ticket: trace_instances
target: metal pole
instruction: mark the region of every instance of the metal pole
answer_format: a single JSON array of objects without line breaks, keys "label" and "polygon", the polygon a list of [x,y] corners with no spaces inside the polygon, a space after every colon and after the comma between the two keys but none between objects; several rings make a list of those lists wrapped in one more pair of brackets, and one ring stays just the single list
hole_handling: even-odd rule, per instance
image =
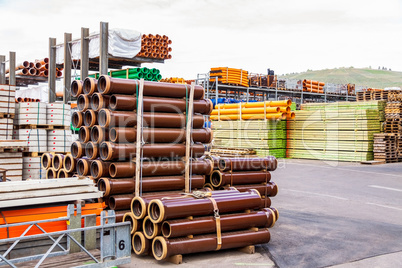
[{"label": "metal pole", "polygon": [[100,25],[100,50],[99,67],[100,75],[107,75],[108,69],[108,23],[106,22],[101,22]]},{"label": "metal pole", "polygon": [[65,33],[64,36],[64,76],[63,83],[64,81],[63,96],[63,104],[67,104],[70,99],[70,95],[71,75],[71,68],[72,64],[71,53],[71,48],[72,34],[70,33]]},{"label": "metal pole", "polygon": [[5,57],[4,55],[0,55],[0,84],[4,84],[6,83],[5,72]]},{"label": "metal pole", "polygon": [[10,76],[9,77],[9,85],[11,85],[15,86],[16,84],[16,71],[15,73],[16,65],[16,53],[14,52],[10,52],[9,72]]},{"label": "metal pole", "polygon": [[215,91],[216,98],[216,102],[214,103],[218,104],[218,77],[216,77],[215,82],[215,87],[216,93]]},{"label": "metal pole", "polygon": [[48,84],[49,88],[48,97],[48,103],[55,102],[56,98],[56,92],[55,94],[56,86],[56,47],[55,49],[56,43],[56,38],[49,38],[49,67]]},{"label": "metal pole", "polygon": [[83,80],[87,77],[88,77],[89,67],[89,28],[83,28],[82,26],[81,31],[81,50],[80,69],[80,79]]}]

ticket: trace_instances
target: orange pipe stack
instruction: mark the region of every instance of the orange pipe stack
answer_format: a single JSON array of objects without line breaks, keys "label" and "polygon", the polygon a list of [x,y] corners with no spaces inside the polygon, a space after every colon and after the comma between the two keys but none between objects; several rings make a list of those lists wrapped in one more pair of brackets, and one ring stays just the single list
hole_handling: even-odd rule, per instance
[{"label": "orange pipe stack", "polygon": [[317,81],[309,80],[303,80],[303,91],[307,92],[320,93],[324,93],[323,87],[326,85],[324,84],[326,83]]},{"label": "orange pipe stack", "polygon": [[227,84],[238,85],[246,87],[248,87],[249,83],[248,76],[248,72],[244,70],[240,69],[231,68],[225,67],[215,67],[210,69],[210,82],[214,82],[216,81],[216,77],[218,77],[218,81],[223,84]]},{"label": "orange pipe stack", "polygon": [[[35,60],[35,62],[24,61],[23,63],[17,65],[16,70],[16,75],[35,76],[37,76],[48,77],[49,59],[50,58],[46,58],[39,60]],[[63,68],[56,68],[56,77],[58,78],[62,76],[62,72]],[[10,76],[9,75],[9,70],[6,70],[6,77]]]},{"label": "orange pipe stack", "polygon": [[159,59],[170,59],[172,58],[171,54],[169,54],[172,50],[172,48],[168,45],[172,44],[172,41],[165,35],[162,36],[158,34],[155,35],[151,34],[145,35],[147,34],[143,34],[142,36],[141,45],[141,50],[137,56],[139,57]]},{"label": "orange pipe stack", "polygon": [[245,103],[225,104],[218,104],[212,112],[210,116],[211,120],[222,120],[226,121],[231,120],[254,120],[267,119],[271,120],[286,119],[292,119],[295,117],[295,113],[290,111],[291,100],[282,100],[278,101],[252,102]]},{"label": "orange pipe stack", "polygon": [[171,78],[165,78],[160,80],[160,82],[172,83],[181,84],[188,84],[186,80],[183,78],[173,77],[169,77]]}]

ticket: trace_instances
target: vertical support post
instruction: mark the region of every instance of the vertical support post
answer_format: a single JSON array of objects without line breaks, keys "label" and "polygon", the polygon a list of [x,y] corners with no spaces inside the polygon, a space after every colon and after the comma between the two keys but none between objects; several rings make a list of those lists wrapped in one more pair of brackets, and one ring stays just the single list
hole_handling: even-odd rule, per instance
[{"label": "vertical support post", "polygon": [[88,77],[89,67],[89,28],[85,28],[83,26],[81,29],[81,46],[80,65],[80,79],[83,80],[87,77]]},{"label": "vertical support post", "polygon": [[188,110],[186,126],[186,142],[185,163],[185,192],[187,193],[191,192],[190,173],[190,161],[191,145],[192,141],[191,137],[192,129],[193,109],[193,105],[194,95],[195,85],[193,81],[191,84],[189,98]]},{"label": "vertical support post", "polygon": [[[96,248],[96,229],[92,229],[94,230],[90,230],[84,231],[84,245],[87,250],[91,250]],[[97,226],[96,225],[96,215],[92,215],[94,216],[86,216],[84,221],[85,227]]]},{"label": "vertical support post", "polygon": [[70,33],[64,33],[64,77],[63,81],[64,85],[63,90],[63,104],[67,104],[70,99],[70,89],[69,91],[71,84],[71,68],[72,64],[71,53],[71,48],[72,34]]},{"label": "vertical support post", "polygon": [[140,181],[142,180],[141,175],[141,168],[142,138],[142,127],[143,129],[142,122],[143,100],[144,79],[140,79],[137,100],[137,123],[136,144],[136,164],[135,185],[135,196],[140,196]]},{"label": "vertical support post", "polygon": [[16,53],[10,51],[9,71],[9,85],[15,86],[16,84],[16,70],[15,72],[16,66]]},{"label": "vertical support post", "polygon": [[99,67],[100,75],[107,75],[108,69],[108,23],[106,22],[101,22],[100,25],[100,50]]},{"label": "vertical support post", "polygon": [[0,84],[6,84],[5,69],[5,57],[4,55],[0,55]]},{"label": "vertical support post", "polygon": [[[249,87],[247,87],[246,101],[247,102],[249,102]],[[254,97],[254,99],[255,99],[255,98]]]},{"label": "vertical support post", "polygon": [[215,93],[216,97],[215,95],[216,101],[215,103],[218,104],[218,77],[216,77],[215,80]]},{"label": "vertical support post", "polygon": [[[70,226],[70,229],[76,229],[81,228],[81,204],[79,203],[78,202],[76,211],[76,215],[75,216],[74,207],[69,211],[70,214],[70,218],[69,222]],[[79,246],[75,243],[70,241],[69,248],[69,252],[72,253],[80,252],[81,250]],[[77,232],[71,233],[71,235],[77,242],[81,243],[81,233],[82,232],[78,231]]]},{"label": "vertical support post", "polygon": [[48,103],[55,102],[56,98],[56,91],[55,93],[56,87],[56,38],[49,38],[49,67],[48,84],[49,88],[48,97]]}]

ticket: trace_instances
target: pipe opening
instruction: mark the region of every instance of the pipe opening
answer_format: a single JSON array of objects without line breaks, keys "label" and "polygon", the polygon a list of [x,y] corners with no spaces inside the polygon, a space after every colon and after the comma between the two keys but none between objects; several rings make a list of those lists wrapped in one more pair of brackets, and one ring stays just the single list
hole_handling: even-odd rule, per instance
[{"label": "pipe opening", "polygon": [[48,179],[52,179],[56,178],[56,175],[54,170],[52,169],[48,169],[46,172],[46,178]]},{"label": "pipe opening", "polygon": [[84,125],[89,127],[90,126],[92,125],[92,120],[93,120],[92,116],[92,112],[94,111],[90,110],[87,110],[84,115]]},{"label": "pipe opening", "polygon": [[217,187],[221,185],[222,180],[222,176],[220,172],[214,171],[211,175],[211,184],[215,187]]},{"label": "pipe opening", "polygon": [[105,179],[100,179],[98,182],[97,187],[98,185],[98,190],[104,192],[106,192],[106,184],[104,180]]},{"label": "pipe opening", "polygon": [[72,156],[68,155],[66,155],[64,159],[64,168],[69,172],[73,171],[72,170],[72,163],[73,161]]},{"label": "pipe opening", "polygon": [[109,102],[109,106],[111,109],[115,109],[117,104],[117,97],[114,95],[113,94],[110,98]]},{"label": "pipe opening", "polygon": [[118,141],[117,140],[117,132],[115,128],[112,128],[110,131],[109,136],[110,134],[110,140],[114,142]]},{"label": "pipe opening", "polygon": [[94,157],[94,150],[93,143],[88,143],[86,146],[85,152],[86,150],[86,156],[91,159]]},{"label": "pipe opening", "polygon": [[99,165],[98,161],[94,161],[93,163],[92,161],[91,168],[91,175],[96,178],[98,177],[99,173]]},{"label": "pipe opening", "polygon": [[80,82],[77,82],[76,80],[72,82],[71,88],[71,92],[73,96],[77,97],[80,92],[79,93],[80,89],[80,85],[78,83]]},{"label": "pipe opening", "polygon": [[155,230],[155,227],[153,221],[152,223],[148,217],[147,216],[144,220],[143,225],[143,230],[145,235],[146,233],[147,238],[153,238]]},{"label": "pipe opening", "polygon": [[42,165],[44,168],[48,168],[50,166],[51,158],[50,160],[50,155],[48,154],[44,154],[42,158]]},{"label": "pipe opening", "polygon": [[149,209],[150,215],[148,216],[154,220],[158,220],[161,214],[161,213],[160,209],[157,203],[152,202],[148,205],[150,206]]},{"label": "pipe opening", "polygon": [[58,178],[67,178],[68,175],[67,174],[64,170],[60,170],[58,174]]},{"label": "pipe opening", "polygon": [[93,110],[98,110],[100,107],[100,98],[98,94],[93,94],[95,95],[92,95],[91,101],[91,105]]},{"label": "pipe opening", "polygon": [[133,246],[135,250],[135,251],[137,254],[141,252],[143,248],[143,241],[140,236],[136,233],[135,235],[134,233],[133,240]]},{"label": "pipe opening", "polygon": [[53,167],[57,170],[59,170],[61,168],[60,165],[61,164],[60,161],[61,156],[59,155],[55,155],[53,159]]},{"label": "pipe opening", "polygon": [[163,222],[161,229],[162,233],[163,236],[167,238],[170,237],[171,233],[171,228],[169,223],[167,222]]},{"label": "pipe opening", "polygon": [[79,130],[78,135],[80,141],[85,143],[85,142],[89,141],[87,139],[87,128],[82,126]]},{"label": "pipe opening", "polygon": [[109,167],[109,172],[111,176],[111,177],[115,177],[117,172],[117,171],[116,167],[114,163],[112,163]]},{"label": "pipe opening", "polygon": [[80,149],[78,145],[78,143],[74,142],[73,144],[72,142],[71,148],[71,152],[74,158],[75,158],[79,157],[80,153]]},{"label": "pipe opening", "polygon": [[108,155],[108,147],[107,143],[102,143],[99,148],[101,158],[104,159],[106,159]]},{"label": "pipe opening", "polygon": [[155,255],[160,258],[161,256],[162,258],[163,252],[163,246],[160,240],[156,239],[153,242],[153,251],[154,255]]},{"label": "pipe opening", "polygon": [[106,110],[100,110],[98,114],[98,120],[100,125],[102,126],[106,126],[107,119],[107,115]]},{"label": "pipe opening", "polygon": [[99,126],[96,126],[92,128],[91,133],[91,140],[96,143],[100,143],[101,141],[100,142],[99,131]]},{"label": "pipe opening", "polygon": [[220,159],[218,163],[219,169],[221,170],[225,170],[226,166],[226,161],[224,159]]},{"label": "pipe opening", "polygon": [[72,115],[72,121],[73,127],[77,128],[78,127],[80,126],[80,114],[78,112],[74,112]]},{"label": "pipe opening", "polygon": [[103,76],[101,76],[98,80],[98,90],[101,94],[102,93],[105,91],[106,87],[106,78]]},{"label": "pipe opening", "polygon": [[92,92],[91,93],[92,89],[92,79],[88,78],[86,78],[85,80],[84,78],[83,89],[84,93],[87,94],[91,94]]},{"label": "pipe opening", "polygon": [[85,95],[79,95],[77,99],[77,106],[80,111],[84,111],[86,108],[86,104]]},{"label": "pipe opening", "polygon": [[110,209],[115,210],[116,206],[115,198],[112,196],[109,198],[109,205]]},{"label": "pipe opening", "polygon": [[85,174],[85,168],[86,170],[84,160],[80,159],[77,163],[77,173],[82,176],[83,175]]}]

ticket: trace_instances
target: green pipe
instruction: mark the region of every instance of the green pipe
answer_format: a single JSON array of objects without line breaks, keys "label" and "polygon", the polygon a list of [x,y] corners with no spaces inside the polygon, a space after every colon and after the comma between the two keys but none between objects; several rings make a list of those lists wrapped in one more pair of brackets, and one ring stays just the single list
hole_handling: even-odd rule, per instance
[{"label": "green pipe", "polygon": [[147,67],[143,67],[141,70],[142,73],[147,74],[149,73],[149,69]]},{"label": "green pipe", "polygon": [[158,73],[156,76],[155,76],[157,81],[158,81],[162,79],[162,75]]},{"label": "green pipe", "polygon": [[156,75],[160,73],[160,71],[158,69],[154,68],[152,68],[151,71],[152,74]]},{"label": "green pipe", "polygon": [[145,79],[150,80],[152,80],[153,76],[151,73],[147,73],[149,74],[146,74]]}]

